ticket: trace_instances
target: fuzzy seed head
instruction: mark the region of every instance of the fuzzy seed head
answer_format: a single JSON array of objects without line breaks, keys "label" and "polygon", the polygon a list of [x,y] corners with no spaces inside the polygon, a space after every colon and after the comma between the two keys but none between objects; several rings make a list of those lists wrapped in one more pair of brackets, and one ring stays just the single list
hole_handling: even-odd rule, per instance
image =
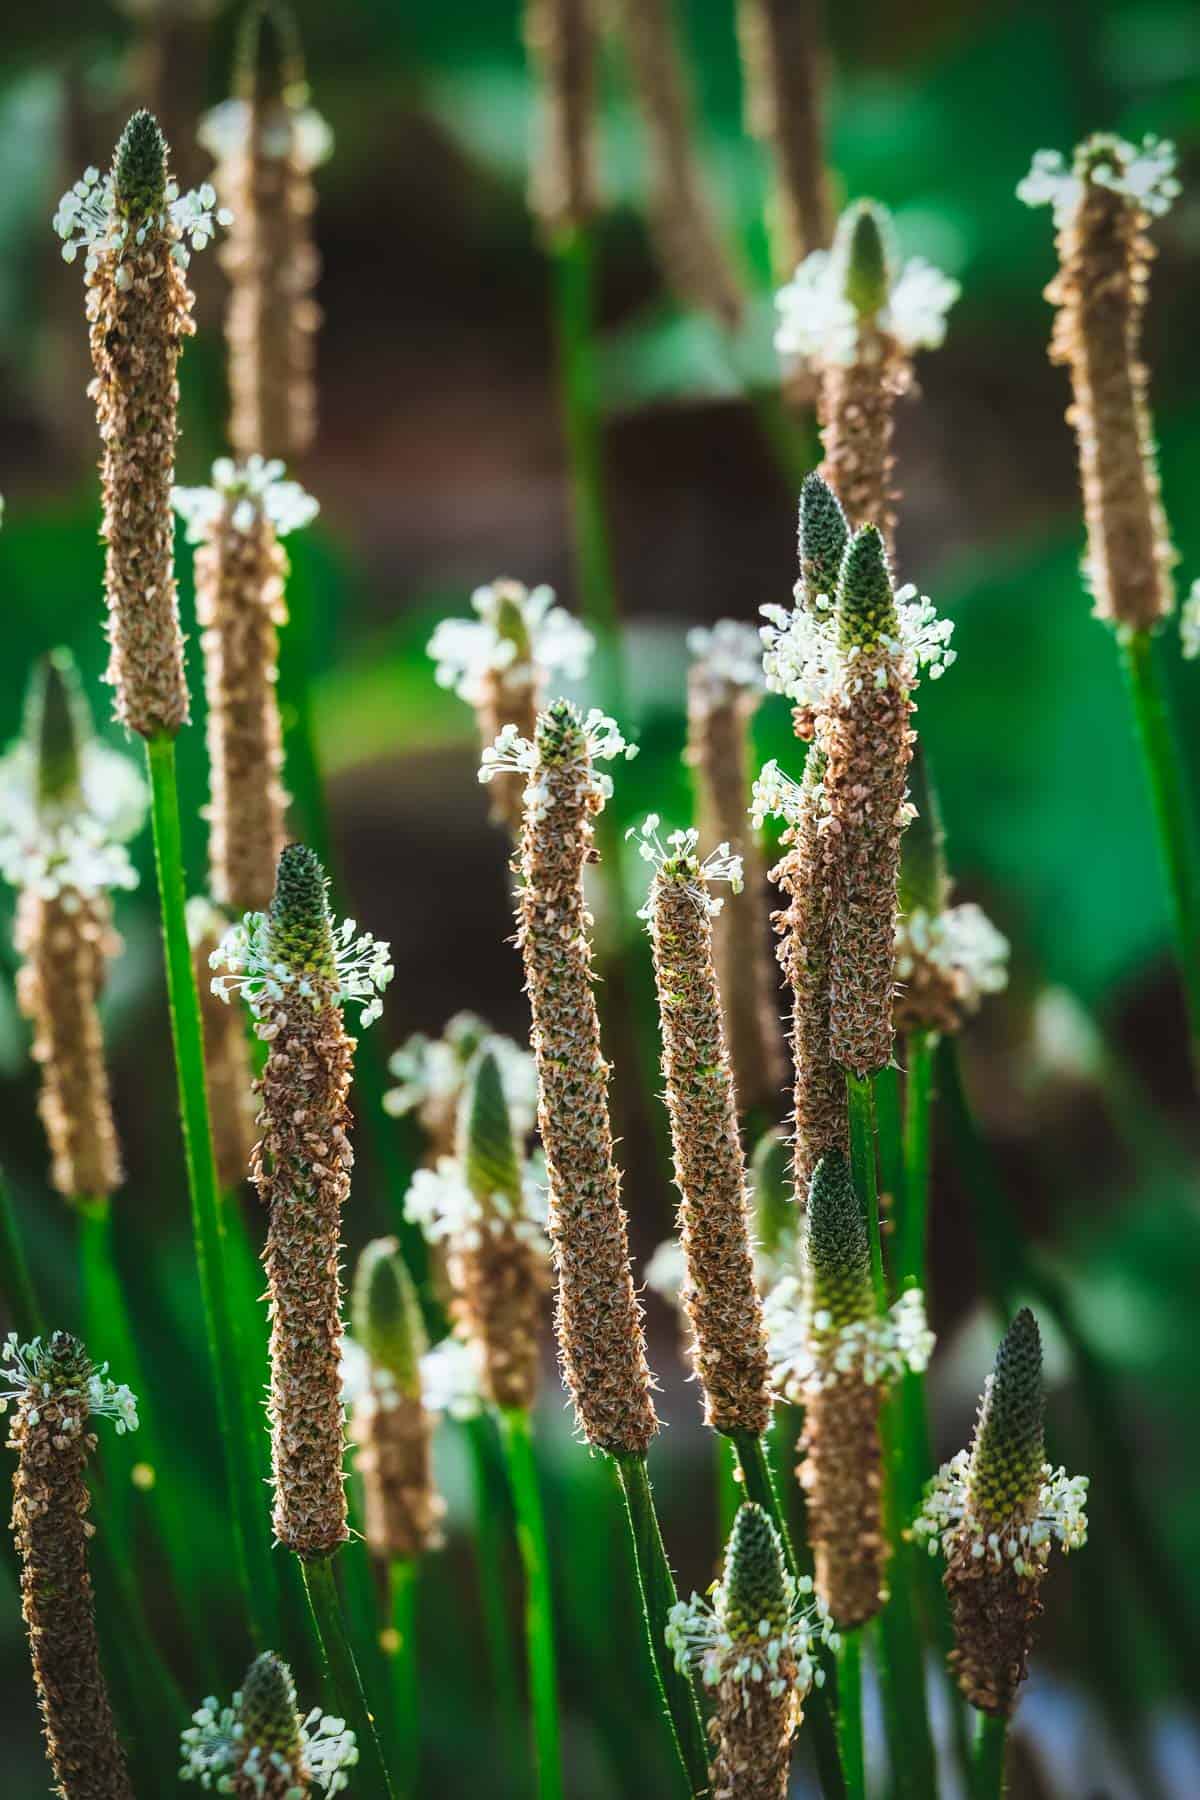
[{"label": "fuzzy seed head", "polygon": [[739,1507],[727,1546],[723,1578],[726,1597],[726,1620],[734,1636],[761,1634],[761,1621],[767,1621],[772,1635],[783,1631],[789,1609],[785,1564],[779,1535],[767,1512],[755,1502],[745,1502]]},{"label": "fuzzy seed head", "polygon": [[271,954],[295,975],[336,983],[337,975],[328,892],[329,882],[315,853],[303,844],[286,845],[279,859],[275,891],[267,916],[268,941]]},{"label": "fuzzy seed head", "polygon": [[850,530],[842,505],[834,491],[818,472],[812,471],[805,479],[801,489],[799,512],[799,552],[801,581],[804,598],[810,606],[819,594],[832,598],[837,592],[838,580],[850,535]]},{"label": "fuzzy seed head", "polygon": [[394,1236],[370,1241],[360,1255],[353,1287],[351,1309],[354,1335],[373,1365],[387,1372],[400,1392],[414,1399],[420,1399],[420,1359],[429,1349],[416,1291]]},{"label": "fuzzy seed head", "polygon": [[82,806],[82,752],[91,729],[86,705],[71,653],[63,648],[40,658],[32,676],[26,704],[25,735],[36,756],[36,790],[38,808],[62,809]]},{"label": "fuzzy seed head", "polygon": [[1045,1457],[1041,1339],[1036,1321],[1030,1309],[1024,1307],[1016,1316],[1001,1341],[982,1402],[971,1457],[968,1489],[971,1508],[978,1516],[995,1521],[1006,1521],[1018,1510],[1030,1508],[1037,1500]]},{"label": "fuzzy seed head", "polygon": [[298,1723],[296,1691],[291,1671],[277,1654],[265,1652],[256,1658],[247,1671],[241,1690],[241,1719],[247,1739],[267,1752],[281,1756],[294,1766],[301,1762],[302,1746]]},{"label": "fuzzy seed head", "polygon": [[855,649],[869,651],[878,648],[882,640],[897,637],[899,629],[887,551],[883,535],[875,525],[868,524],[856,531],[846,548],[839,574],[837,592],[838,642],[843,657]]},{"label": "fuzzy seed head", "polygon": [[880,312],[888,300],[890,282],[889,261],[883,216],[873,202],[866,200],[854,204],[843,216],[838,226],[838,238],[845,243],[845,293],[860,319],[871,319]]},{"label": "fuzzy seed head", "polygon": [[117,144],[114,161],[114,199],[117,209],[130,220],[161,211],[165,201],[167,146],[158,122],[148,110],[141,109],[130,117]]},{"label": "fuzzy seed head", "polygon": [[823,1156],[814,1173],[810,1189],[804,1250],[813,1314],[829,1313],[831,1331],[838,1331],[850,1323],[870,1317],[873,1310],[869,1241],[865,1222],[846,1156],[839,1150],[830,1150]]}]

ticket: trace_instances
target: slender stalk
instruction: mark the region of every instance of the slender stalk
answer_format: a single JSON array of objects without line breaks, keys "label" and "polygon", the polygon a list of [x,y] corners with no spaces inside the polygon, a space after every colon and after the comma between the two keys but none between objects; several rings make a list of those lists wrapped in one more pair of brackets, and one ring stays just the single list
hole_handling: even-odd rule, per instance
[{"label": "slender stalk", "polygon": [[10,1190],[0,1175],[0,1293],[20,1341],[25,1342],[45,1333],[43,1316],[32,1281],[18,1229]]},{"label": "slender stalk", "polygon": [[897,1284],[901,1289],[913,1283],[925,1287],[930,1185],[931,1125],[935,1036],[927,1031],[913,1032],[907,1039],[907,1078],[905,1092],[903,1144],[904,1168],[904,1204],[899,1216],[896,1268]]},{"label": "slender stalk", "polygon": [[847,1072],[846,1081],[852,1170],[855,1184],[867,1223],[871,1255],[871,1270],[877,1308],[880,1312],[886,1311],[887,1293],[882,1257],[877,1182],[873,1095],[870,1081]]},{"label": "slender stalk", "polygon": [[972,1800],[998,1800],[1005,1790],[1004,1776],[1008,1723],[1007,1719],[980,1715],[972,1754],[971,1787]]},{"label": "slender stalk", "polygon": [[533,1450],[530,1415],[525,1408],[506,1407],[498,1410],[516,1518],[516,1531],[525,1573],[525,1612],[528,1667],[538,1792],[546,1800],[558,1800],[564,1795],[555,1660],[555,1638],[549,1552]]},{"label": "slender stalk", "polygon": [[1121,649],[1146,773],[1172,909],[1178,962],[1187,1010],[1194,1073],[1200,1080],[1200,878],[1194,830],[1167,693],[1155,661],[1152,637],[1146,630],[1123,635]]},{"label": "slender stalk", "polygon": [[856,1629],[843,1634],[838,1656],[838,1698],[837,1727],[838,1741],[848,1800],[865,1800],[865,1760],[862,1711],[862,1630]]},{"label": "slender stalk", "polygon": [[902,1219],[904,1212],[904,1184],[903,1137],[898,1070],[893,1064],[878,1073],[873,1080],[875,1110],[878,1138],[879,1174],[882,1192],[891,1201],[890,1216],[893,1220]]},{"label": "slender stalk", "polygon": [[727,1439],[717,1433],[713,1433],[714,1470],[716,1485],[718,1539],[722,1544],[727,1540],[743,1495],[739,1480],[736,1455]]},{"label": "slender stalk", "polygon": [[479,1584],[491,1688],[495,1696],[505,1763],[515,1772],[523,1768],[526,1754],[520,1682],[510,1627],[505,1575],[509,1545],[505,1499],[496,1462],[493,1423],[489,1416],[481,1414],[464,1422],[471,1459],[475,1490],[475,1543]]},{"label": "slender stalk", "polygon": [[677,1669],[664,1639],[669,1612],[678,1597],[661,1535],[644,1456],[630,1453],[611,1456],[624,1499],[641,1597],[647,1641],[675,1746],[693,1797],[706,1795],[709,1785],[706,1737],[695,1689],[689,1676]]},{"label": "slender stalk", "polygon": [[361,1765],[371,1789],[394,1800],[394,1790],[384,1760],[362,1682],[345,1626],[334,1574],[333,1557],[326,1557],[303,1562],[302,1571],[313,1619],[339,1711],[355,1731]]},{"label": "slender stalk", "polygon": [[417,1654],[417,1604],[419,1565],[415,1558],[397,1558],[391,1562],[388,1572],[390,1626],[393,1637],[388,1652],[392,1690],[394,1754],[398,1757],[396,1777],[400,1795],[416,1794],[420,1752],[419,1711],[419,1680]]},{"label": "slender stalk", "polygon": [[270,1642],[275,1582],[266,1529],[266,1510],[245,1425],[246,1411],[239,1377],[243,1362],[230,1308],[225,1273],[225,1226],[212,1147],[204,1069],[202,1027],[186,923],[180,820],[173,739],[160,735],[147,741],[146,752],[152,799],[152,819],[166,966],[168,996],[196,1255],[230,1501],[230,1529],[233,1552],[254,1643],[260,1650]]}]

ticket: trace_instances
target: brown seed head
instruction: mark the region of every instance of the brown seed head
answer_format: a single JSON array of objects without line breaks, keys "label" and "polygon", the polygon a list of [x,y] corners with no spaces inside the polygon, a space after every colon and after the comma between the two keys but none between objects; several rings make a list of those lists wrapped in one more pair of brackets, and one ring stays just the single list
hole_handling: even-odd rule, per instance
[{"label": "brown seed head", "polygon": [[749,130],[770,149],[775,177],[771,214],[774,265],[779,276],[786,279],[806,253],[828,246],[832,230],[823,136],[823,113],[827,74],[821,0],[738,0],[739,37],[746,88],[746,111]]},{"label": "brown seed head", "polygon": [[532,160],[531,205],[549,234],[587,224],[596,207],[595,135],[596,33],[591,0],[526,0],[525,36],[528,53],[540,72],[542,117],[539,146]]}]

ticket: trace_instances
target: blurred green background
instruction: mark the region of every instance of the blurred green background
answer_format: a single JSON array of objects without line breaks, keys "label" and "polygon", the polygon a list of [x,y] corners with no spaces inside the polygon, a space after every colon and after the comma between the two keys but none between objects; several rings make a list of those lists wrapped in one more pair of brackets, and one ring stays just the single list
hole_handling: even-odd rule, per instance
[{"label": "blurred green background", "polygon": [[[969,1084],[1008,1183],[1014,1226],[1046,1246],[1120,1386],[1123,1442],[1194,1617],[1200,1608],[1194,1355],[1200,1268],[1196,1121],[1179,999],[1167,961],[1165,900],[1114,651],[1079,582],[1081,531],[1063,375],[1046,364],[1050,221],[1017,205],[1012,191],[1039,145],[1066,149],[1094,126],[1177,138],[1186,193],[1162,225],[1147,335],[1166,495],[1185,585],[1200,571],[1200,339],[1200,17],[1192,3],[929,4],[895,10],[853,0],[830,8],[829,157],[839,198],[873,195],[894,208],[901,241],[963,282],[945,350],[925,357],[899,425],[901,567],[956,621],[957,667],[920,699],[961,895],[980,898],[1013,943],[1013,986],[967,1034]],[[319,175],[321,439],[299,475],[323,504],[318,526],[292,544],[294,625],[282,677],[291,741],[304,639],[336,861],[354,915],[393,944],[397,977],[376,1035],[380,1052],[468,1005],[520,1038],[527,1023],[508,909],[504,841],[487,825],[470,712],[435,686],[423,648],[432,625],[498,572],[575,593],[544,261],[524,203],[533,104],[515,0],[298,5],[316,104],[334,126],[336,153]],[[644,230],[644,161],[618,53],[606,51],[601,302],[608,455],[632,725],[643,755],[616,775],[620,824],[653,809],[682,824],[691,804],[682,763],[685,627],[787,599],[794,576],[794,494],[777,471],[712,325],[679,312],[663,289]],[[0,586],[7,622],[0,671],[0,736],[15,733],[29,662],[57,642],[73,646],[102,714],[101,554],[80,273],[63,265],[48,223],[58,194],[89,160],[103,164],[124,115],[152,95],[141,18],[155,7],[65,0],[8,18],[0,86]],[[143,888],[117,905],[127,953],[116,963],[104,1010],[130,1178],[118,1204],[118,1243],[142,1349],[211,1596],[211,1644],[186,1643],[165,1606],[156,1621],[188,1694],[234,1687],[248,1654],[232,1629],[213,1399],[205,1373],[146,838],[138,846]],[[1166,1658],[1138,1587],[1138,1547],[1114,1531],[1097,1489],[1093,1546],[1051,1581],[1043,1648],[1020,1718],[1020,1794],[1200,1793],[1196,1671]],[[571,1441],[548,1346],[541,1443],[558,1565],[570,1792],[584,1798],[660,1792],[662,1751],[620,1571],[625,1552],[606,1472]],[[425,1793],[514,1792],[497,1760],[469,1538],[470,1479],[459,1434],[448,1425],[438,1441],[451,1530],[422,1584]],[[744,133],[731,0],[690,0],[683,10],[709,174],[723,224],[757,287],[743,353],[764,384],[772,379],[762,151]],[[75,1222],[48,1189],[5,893],[0,904],[0,1155],[53,1322],[79,1321]],[[610,1045],[636,1256],[669,1232],[674,1205],[656,1096],[646,945],[633,916],[613,922],[625,973]],[[932,1377],[938,1450],[963,1443],[993,1335],[980,1312],[970,1196],[943,1154],[936,1182],[932,1308],[943,1344]],[[667,1310],[649,1300],[650,1344],[668,1423],[651,1463],[680,1586],[707,1586],[718,1546],[710,1451]],[[211,256],[196,261],[200,334],[184,355],[180,480],[197,484],[223,446],[222,278]],[[208,173],[188,123],[227,92],[234,13],[180,1],[185,46],[160,101],[185,181]],[[6,1795],[45,1791],[25,1645],[7,1567],[0,1575],[0,1693]],[[395,1223],[395,1195],[365,1131],[345,1229],[349,1250]],[[204,870],[202,697],[180,750],[192,885]],[[1200,669],[1183,665],[1171,631],[1159,646],[1200,779]],[[1051,1343],[1051,1454],[1079,1466],[1079,1409]],[[764,754],[791,754],[786,705],[769,700],[757,724]],[[181,600],[191,630],[190,556],[180,542]],[[410,1163],[415,1146],[391,1123],[396,1155]]]}]

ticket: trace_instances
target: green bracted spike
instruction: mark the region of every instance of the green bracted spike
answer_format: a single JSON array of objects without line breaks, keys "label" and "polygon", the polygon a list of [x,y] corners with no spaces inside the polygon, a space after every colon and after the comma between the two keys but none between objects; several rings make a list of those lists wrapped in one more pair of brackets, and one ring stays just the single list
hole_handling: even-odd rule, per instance
[{"label": "green bracted spike", "polygon": [[757,1237],[766,1253],[774,1253],[794,1228],[797,1218],[791,1179],[791,1148],[783,1133],[775,1127],[763,1134],[754,1150],[751,1168],[751,1181],[754,1200],[754,1220]]},{"label": "green bracted spike", "polygon": [[327,879],[317,855],[305,845],[290,844],[282,851],[278,865],[275,890],[267,915],[269,944],[272,955],[296,975],[306,974],[330,981],[336,980],[336,972]]},{"label": "green bracted spike", "polygon": [[875,649],[883,637],[895,638],[899,630],[886,547],[882,534],[875,525],[866,525],[854,534],[847,547],[839,575],[837,593],[838,645],[843,656],[856,647],[862,650]]},{"label": "green bracted spike", "polygon": [[804,1241],[804,1260],[812,1313],[828,1312],[832,1332],[872,1316],[875,1311],[868,1231],[847,1158],[840,1150],[830,1150],[818,1163],[811,1180]]},{"label": "green bracted spike", "polygon": [[150,112],[143,109],[134,113],[127,123],[116,148],[114,167],[114,198],[117,209],[127,218],[139,219],[160,211],[164,204],[166,180],[167,146],[158,122]]},{"label": "green bracted spike", "polygon": [[568,761],[582,756],[586,747],[581,718],[577,708],[566,699],[557,699],[538,716],[535,737],[540,759],[543,763]]},{"label": "green bracted spike", "polygon": [[274,1652],[265,1652],[257,1657],[248,1670],[242,1685],[238,1719],[244,1732],[243,1743],[281,1757],[294,1769],[299,1766],[303,1755],[294,1682],[289,1667]]},{"label": "green bracted spike", "polygon": [[845,275],[845,294],[861,320],[873,318],[882,310],[888,298],[890,220],[885,211],[869,200],[863,200],[848,209],[839,222],[838,237]]},{"label": "green bracted spike", "polygon": [[479,1015],[465,1011],[454,1016],[445,1027],[444,1036],[453,1051],[458,1064],[464,1068],[469,1064],[485,1040],[490,1034],[490,1028]]},{"label": "green bracted spike", "polygon": [[95,1371],[94,1364],[82,1341],[67,1332],[57,1330],[48,1339],[41,1342],[34,1370],[38,1385],[45,1384],[56,1395],[83,1392]]},{"label": "green bracted spike", "polygon": [[242,18],[235,60],[237,92],[245,100],[273,101],[283,98],[304,81],[303,59],[297,25],[291,9],[280,0],[254,0]]},{"label": "green bracted spike", "polygon": [[760,1636],[761,1621],[768,1623],[771,1635],[781,1632],[786,1625],[788,1612],[786,1569],[781,1541],[769,1514],[755,1502],[745,1502],[738,1509],[726,1549],[723,1579],[726,1624],[732,1635]]},{"label": "green bracted spike", "polygon": [[801,580],[805,598],[811,605],[820,594],[832,598],[836,595],[838,578],[850,533],[844,510],[833,490],[815,470],[805,478],[800,493],[798,540]]},{"label": "green bracted spike", "polygon": [[998,1524],[1037,1500],[1045,1458],[1041,1339],[1033,1313],[1026,1307],[1017,1314],[999,1344],[992,1375],[986,1385],[972,1449],[968,1479],[968,1491],[972,1512]]},{"label": "green bracted spike", "polygon": [[503,641],[511,642],[515,647],[514,664],[527,664],[532,659],[532,648],[527,621],[517,596],[502,584],[497,584],[498,603],[494,623],[497,636]]},{"label": "green bracted spike", "polygon": [[485,1205],[497,1194],[509,1203],[515,1216],[521,1208],[521,1176],[509,1110],[496,1055],[485,1046],[478,1056],[469,1075],[461,1103],[458,1124],[459,1155],[469,1190]]},{"label": "green bracted spike", "polygon": [[395,1237],[372,1240],[362,1251],[357,1266],[351,1298],[352,1333],[372,1363],[392,1376],[400,1392],[410,1399],[420,1399],[420,1361],[428,1346],[417,1294]]},{"label": "green bracted spike", "polygon": [[82,753],[91,733],[91,721],[71,652],[60,648],[39,659],[30,682],[25,711],[25,741],[35,753],[37,805],[57,809],[82,805]]}]

